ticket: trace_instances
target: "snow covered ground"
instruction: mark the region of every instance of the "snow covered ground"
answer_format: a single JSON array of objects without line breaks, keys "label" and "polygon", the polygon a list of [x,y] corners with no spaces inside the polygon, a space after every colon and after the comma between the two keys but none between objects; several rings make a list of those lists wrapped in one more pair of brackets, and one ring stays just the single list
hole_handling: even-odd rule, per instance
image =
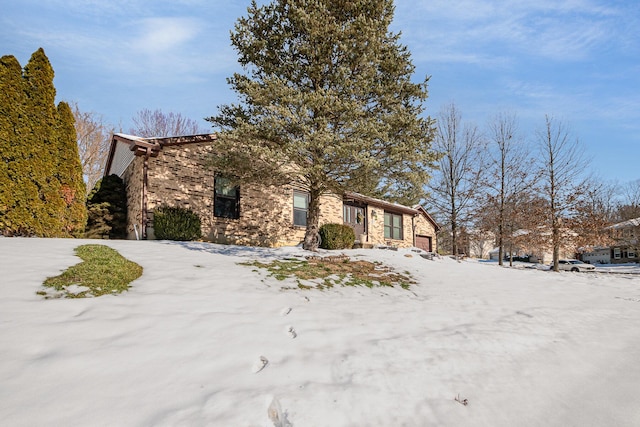
[{"label": "snow covered ground", "polygon": [[[269,413],[283,426],[640,426],[640,276],[597,273],[556,273],[440,258],[429,262],[411,251],[363,250],[345,251],[350,257],[378,261],[410,273],[420,282],[409,289],[334,288],[329,290],[281,290],[284,284],[237,263],[257,259],[273,259],[303,253],[299,248],[265,249],[193,243],[0,238],[0,421],[5,426],[273,426]],[[78,261],[72,250],[83,243],[104,243],[144,267],[144,274],[126,294],[88,299],[43,299],[36,294],[45,278],[56,275]]]},{"label": "snow covered ground", "polygon": [[595,264],[596,268],[596,271],[601,272],[613,273],[622,274],[640,274],[640,264],[636,263],[632,263],[628,264]]}]

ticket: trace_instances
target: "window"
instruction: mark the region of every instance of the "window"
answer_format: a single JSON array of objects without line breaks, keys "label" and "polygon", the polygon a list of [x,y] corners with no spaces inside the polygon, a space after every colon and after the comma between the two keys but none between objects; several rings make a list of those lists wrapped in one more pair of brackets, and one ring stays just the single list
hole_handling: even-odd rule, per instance
[{"label": "window", "polygon": [[635,249],[628,249],[628,253],[627,256],[629,259],[633,259],[636,258],[636,254]]},{"label": "window", "polygon": [[293,209],[294,225],[299,226],[305,227],[307,224],[307,220],[309,200],[309,195],[307,192],[297,191],[293,191]]},{"label": "window", "polygon": [[385,238],[399,240],[403,240],[403,234],[402,215],[385,212],[384,215],[384,234]]},{"label": "window", "polygon": [[343,206],[343,211],[344,223],[349,224],[351,223],[351,210],[350,206],[346,205]]},{"label": "window", "polygon": [[214,216],[217,217],[235,219],[239,218],[239,187],[232,184],[230,179],[220,176],[216,176],[214,180]]},{"label": "window", "polygon": [[621,259],[621,249],[619,248],[614,248],[614,259]]}]

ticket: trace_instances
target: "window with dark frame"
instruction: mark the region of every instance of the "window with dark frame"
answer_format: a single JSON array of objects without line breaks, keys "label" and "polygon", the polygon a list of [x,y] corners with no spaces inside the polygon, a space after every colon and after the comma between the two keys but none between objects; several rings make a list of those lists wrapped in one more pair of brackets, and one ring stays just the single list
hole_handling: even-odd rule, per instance
[{"label": "window with dark frame", "polygon": [[403,240],[403,228],[402,215],[392,213],[388,212],[384,212],[384,237],[388,239],[399,240]]},{"label": "window with dark frame", "polygon": [[308,212],[309,202],[309,194],[306,192],[294,190],[293,195],[293,222],[295,226],[306,227],[307,223]]},{"label": "window with dark frame", "polygon": [[240,195],[239,186],[233,184],[231,180],[223,176],[216,176],[214,179],[214,216],[224,218],[235,219],[239,219],[239,197]]}]

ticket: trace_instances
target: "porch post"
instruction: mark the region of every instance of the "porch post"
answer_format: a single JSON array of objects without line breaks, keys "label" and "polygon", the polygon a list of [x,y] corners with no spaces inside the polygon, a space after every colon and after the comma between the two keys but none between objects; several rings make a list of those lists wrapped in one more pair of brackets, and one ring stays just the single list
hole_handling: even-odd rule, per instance
[{"label": "porch post", "polygon": [[148,217],[147,213],[148,201],[147,193],[148,177],[148,160],[152,151],[147,147],[144,157],[143,168],[143,175],[142,198],[142,239],[145,240],[147,239],[147,229]]}]

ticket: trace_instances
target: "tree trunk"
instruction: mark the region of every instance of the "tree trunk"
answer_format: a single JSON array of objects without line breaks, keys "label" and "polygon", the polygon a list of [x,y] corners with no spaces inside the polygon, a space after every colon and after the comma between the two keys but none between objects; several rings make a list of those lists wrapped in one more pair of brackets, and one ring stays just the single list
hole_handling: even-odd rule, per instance
[{"label": "tree trunk", "polygon": [[554,223],[552,229],[553,253],[553,271],[559,272],[559,263],[560,239],[560,233],[559,226],[554,217]]},{"label": "tree trunk", "polygon": [[503,228],[501,223],[499,226],[499,240],[498,244],[499,246],[499,256],[498,254],[499,260],[499,266],[503,266],[504,249],[503,232]]},{"label": "tree trunk", "polygon": [[452,197],[452,201],[451,204],[452,208],[451,215],[451,222],[452,244],[452,254],[457,260],[458,254],[457,236],[458,232],[457,215],[455,208],[455,198]]},{"label": "tree trunk", "polygon": [[303,245],[303,249],[311,251],[317,251],[320,243],[319,230],[319,220],[320,206],[319,201],[320,191],[314,188],[311,188],[309,194],[309,202],[307,224]]},{"label": "tree trunk", "polygon": [[[503,267],[504,243],[504,233],[505,211],[505,159],[504,144],[501,149],[501,167],[500,172],[501,176],[500,193],[499,223],[499,265]],[[509,251],[512,252],[512,249]],[[511,238],[514,236],[510,236]]]}]

